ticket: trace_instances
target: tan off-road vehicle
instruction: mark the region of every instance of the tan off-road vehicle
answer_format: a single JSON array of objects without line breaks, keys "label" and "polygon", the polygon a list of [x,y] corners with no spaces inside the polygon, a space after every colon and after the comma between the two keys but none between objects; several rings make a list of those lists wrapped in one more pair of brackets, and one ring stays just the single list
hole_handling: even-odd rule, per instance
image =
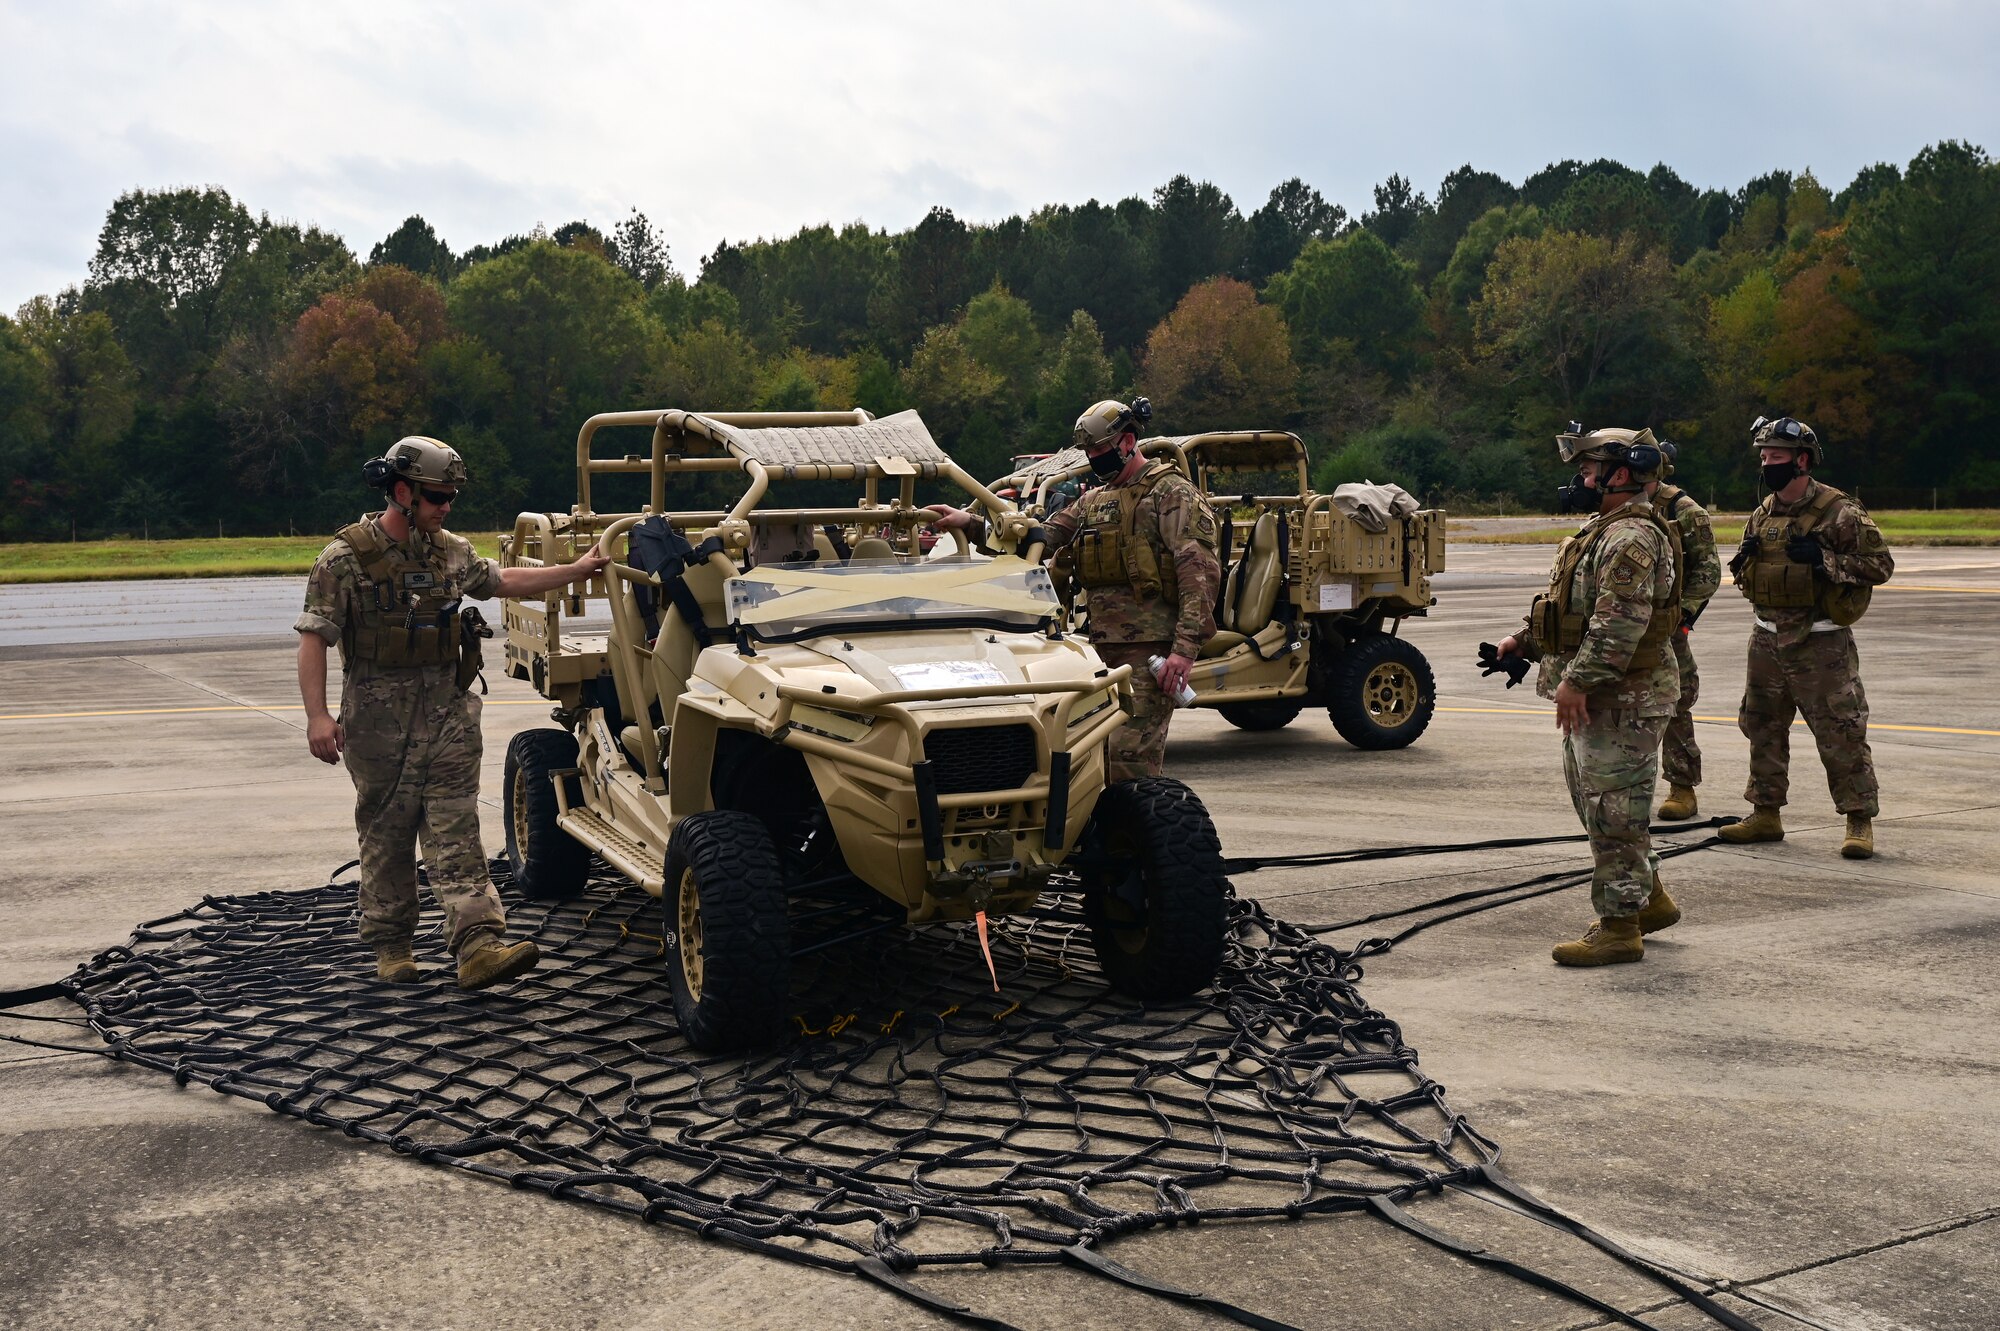
[{"label": "tan off-road vehicle", "polygon": [[[551,900],[581,892],[593,853],[662,900],[668,976],[681,1029],[695,1046],[713,1050],[770,1038],[793,1010],[789,979],[794,954],[854,937],[857,902],[878,928],[1028,911],[1050,889],[1079,889],[1101,967],[1112,986],[1143,999],[1184,996],[1210,984],[1222,954],[1226,887],[1214,828],[1202,804],[1181,784],[1162,778],[1106,785],[1105,738],[1131,714],[1129,667],[1108,669],[1085,638],[1068,633],[1028,520],[958,468],[912,411],[874,421],[865,413],[715,414],[655,410],[592,416],[578,435],[578,502],[569,514],[522,514],[501,550],[506,565],[563,562],[599,539],[615,560],[583,597],[559,593],[506,603],[506,667],[557,703],[554,728],[524,731],[509,745],[505,769],[507,856],[522,891]],[[994,512],[1001,556],[919,554],[927,486]],[[637,512],[605,513],[593,507],[593,481],[618,472],[647,477],[650,498]],[[777,505],[779,491],[827,493],[862,495],[844,506]],[[670,497],[722,487],[726,507],[677,512]],[[604,436],[650,434],[646,449],[599,451]]]},{"label": "tan off-road vehicle", "polygon": [[[1338,733],[1361,749],[1405,747],[1425,731],[1435,710],[1434,677],[1421,651],[1396,635],[1402,618],[1425,614],[1432,603],[1429,576],[1444,567],[1446,516],[1440,509],[1386,517],[1385,530],[1373,531],[1310,487],[1306,448],[1295,434],[1272,431],[1241,431],[1142,440],[1141,452],[1174,460],[1207,496],[1222,522],[1225,575],[1216,615],[1218,629],[1190,673],[1198,707],[1213,707],[1238,728],[1262,732],[1286,726],[1307,706],[1325,706]],[[1083,451],[1072,447],[993,482],[993,489],[1016,489],[1023,509],[1036,518],[1056,508],[1090,473]]]}]

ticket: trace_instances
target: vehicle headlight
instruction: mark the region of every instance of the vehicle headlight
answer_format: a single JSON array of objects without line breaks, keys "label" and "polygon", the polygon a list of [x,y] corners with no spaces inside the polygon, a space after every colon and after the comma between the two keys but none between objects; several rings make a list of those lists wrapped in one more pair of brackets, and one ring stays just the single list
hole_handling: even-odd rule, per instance
[{"label": "vehicle headlight", "polygon": [[809,733],[843,741],[854,741],[865,737],[876,720],[872,715],[840,711],[795,703],[789,718],[789,724]]},{"label": "vehicle headlight", "polygon": [[1083,723],[1087,719],[1113,705],[1114,701],[1114,692],[1110,689],[1103,689],[1085,696],[1080,700],[1071,713],[1069,724],[1072,728]]}]

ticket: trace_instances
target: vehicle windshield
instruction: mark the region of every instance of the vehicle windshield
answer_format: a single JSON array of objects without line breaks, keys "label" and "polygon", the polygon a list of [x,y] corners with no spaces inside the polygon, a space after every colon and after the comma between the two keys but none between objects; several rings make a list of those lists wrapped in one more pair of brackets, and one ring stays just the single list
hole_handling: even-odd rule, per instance
[{"label": "vehicle windshield", "polygon": [[1060,604],[1045,568],[1007,555],[996,559],[963,561],[857,560],[843,562],[767,564],[726,581],[727,612],[730,624],[765,642],[785,642],[831,633],[850,634],[904,630],[914,627],[986,627],[1015,631],[1035,631],[1060,612]]}]

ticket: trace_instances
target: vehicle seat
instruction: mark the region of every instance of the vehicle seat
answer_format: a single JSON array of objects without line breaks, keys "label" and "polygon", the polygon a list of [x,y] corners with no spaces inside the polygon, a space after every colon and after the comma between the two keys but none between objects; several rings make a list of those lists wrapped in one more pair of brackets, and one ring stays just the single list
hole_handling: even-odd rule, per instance
[{"label": "vehicle seat", "polygon": [[1282,586],[1284,570],[1280,567],[1278,532],[1279,514],[1267,510],[1256,519],[1241,555],[1224,579],[1222,600],[1217,619],[1217,632],[1201,650],[1202,657],[1215,657],[1264,632],[1270,626]]},{"label": "vehicle seat", "polygon": [[[703,646],[693,626],[688,622],[677,603],[668,598],[666,612],[651,654],[651,677],[663,723],[671,727],[675,703],[686,690],[693,666]],[[695,600],[712,641],[727,641],[727,622],[724,593],[724,581],[734,573],[719,566],[727,561],[720,557],[688,568],[682,576]]]},{"label": "vehicle seat", "polygon": [[881,560],[891,560],[895,558],[895,552],[889,542],[879,537],[867,537],[855,542],[852,548],[852,561]]}]

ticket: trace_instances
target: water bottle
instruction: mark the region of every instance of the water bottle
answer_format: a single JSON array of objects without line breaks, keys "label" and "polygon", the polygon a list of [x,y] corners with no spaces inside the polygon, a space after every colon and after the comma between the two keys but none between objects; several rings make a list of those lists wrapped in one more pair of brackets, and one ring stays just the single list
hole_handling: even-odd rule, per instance
[{"label": "water bottle", "polygon": [[[1197,695],[1190,683],[1183,682],[1178,690],[1167,694],[1170,701],[1176,708],[1183,708],[1193,704]],[[1160,679],[1167,660],[1159,655],[1153,655],[1148,658],[1148,664],[1157,683]]]}]

